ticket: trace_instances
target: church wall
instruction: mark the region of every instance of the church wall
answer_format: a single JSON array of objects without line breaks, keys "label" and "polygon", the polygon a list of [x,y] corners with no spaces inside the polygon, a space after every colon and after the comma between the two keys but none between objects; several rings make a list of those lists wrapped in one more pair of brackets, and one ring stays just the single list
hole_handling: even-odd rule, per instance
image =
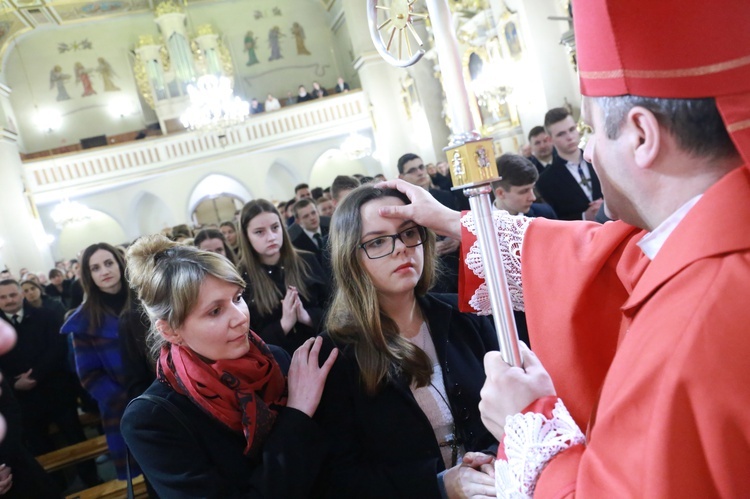
[{"label": "church wall", "polygon": [[[81,139],[103,134],[112,135],[139,130],[154,121],[154,115],[139,98],[131,66],[131,53],[140,35],[158,35],[158,29],[152,13],[141,13],[83,24],[39,28],[19,38],[6,54],[3,71],[4,82],[13,90],[10,98],[23,139],[22,152],[31,153],[78,143]],[[303,83],[309,90],[315,80],[328,89],[335,86],[341,64],[338,46],[346,40],[332,34],[325,10],[318,2],[283,3],[269,0],[196,4],[189,7],[187,20],[189,33],[194,34],[198,25],[211,24],[227,45],[235,69],[236,93],[245,99],[258,98],[262,103],[269,92],[283,102],[288,92],[296,96],[298,86]],[[56,131],[39,130],[35,123],[36,114],[50,109],[55,110],[63,117],[61,127]],[[269,34],[276,26],[279,31],[279,50],[272,52]],[[132,109],[124,116],[112,115],[110,106],[120,103]],[[254,37],[256,62],[251,63],[247,35]],[[76,67],[83,68],[87,76],[77,76]],[[344,48],[344,58],[350,58],[348,49]]]},{"label": "church wall", "polygon": [[[291,199],[294,194],[293,189],[296,184],[322,178],[319,170],[313,171],[315,164],[326,151],[338,148],[346,136],[299,144],[295,146],[277,150],[240,154],[197,164],[189,164],[157,177],[131,183],[99,193],[71,198],[95,210],[103,212],[114,219],[124,231],[126,241],[143,235],[142,228],[159,229],[182,223],[192,223],[190,219],[191,197],[197,186],[210,174],[224,175],[242,184],[253,199],[264,198],[274,201]],[[55,204],[38,206],[41,219],[47,233],[57,238],[50,248],[55,259],[72,258],[70,246],[59,247],[60,229],[55,226],[49,215]],[[380,166],[373,158],[358,160],[350,172],[336,171],[336,173],[364,173],[370,175],[382,172]],[[151,205],[162,210],[147,214],[138,207],[143,198],[153,196],[159,201],[150,200]],[[280,176],[277,168],[282,164],[287,174]],[[125,241],[106,241],[117,245]]]}]

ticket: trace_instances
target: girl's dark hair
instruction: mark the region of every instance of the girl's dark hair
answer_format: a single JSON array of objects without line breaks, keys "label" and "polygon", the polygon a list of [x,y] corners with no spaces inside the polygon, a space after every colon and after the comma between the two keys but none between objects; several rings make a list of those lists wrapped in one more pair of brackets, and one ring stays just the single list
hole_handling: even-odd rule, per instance
[{"label": "girl's dark hair", "polygon": [[236,265],[236,260],[234,252],[229,245],[221,231],[214,229],[202,229],[195,237],[193,241],[193,246],[200,248],[200,244],[204,241],[212,239],[217,239],[222,241],[224,248],[226,258],[234,265]]},{"label": "girl's dark hair", "polygon": [[[103,324],[105,315],[108,314],[118,316],[120,311],[112,310],[104,304],[102,298],[104,293],[100,290],[93,280],[90,267],[90,260],[93,254],[100,250],[103,250],[111,253],[119,268],[122,287],[127,290],[129,287],[125,272],[126,265],[121,251],[107,243],[101,242],[89,246],[84,251],[80,267],[80,276],[81,282],[86,298],[81,307],[81,312],[87,316],[89,320],[89,333],[94,334]],[[126,293],[128,297],[124,309],[130,308],[130,293]]]}]

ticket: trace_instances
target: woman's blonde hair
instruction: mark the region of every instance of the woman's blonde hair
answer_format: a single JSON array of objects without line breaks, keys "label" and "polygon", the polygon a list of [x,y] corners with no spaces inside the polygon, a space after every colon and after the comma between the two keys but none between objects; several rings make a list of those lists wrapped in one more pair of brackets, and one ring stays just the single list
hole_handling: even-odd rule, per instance
[{"label": "woman's blonde hair", "polygon": [[[423,351],[401,336],[397,324],[380,307],[377,291],[369,275],[361,263],[361,258],[368,258],[360,248],[362,232],[361,208],[368,202],[385,197],[395,197],[407,204],[411,203],[405,195],[396,190],[375,188],[370,185],[364,185],[350,192],[337,207],[332,218],[329,238],[336,291],[326,322],[326,327],[331,337],[340,342],[353,344],[365,390],[373,395],[384,380],[390,379],[400,371],[419,386],[428,386],[432,375],[432,363]],[[427,229],[427,237],[423,244],[424,262],[422,274],[414,290],[416,296],[424,296],[432,285],[436,271],[435,234]]]},{"label": "woman's blonde hair", "polygon": [[271,315],[276,308],[281,306],[280,301],[284,296],[269,277],[267,272],[262,266],[259,255],[252,246],[247,235],[247,228],[253,218],[263,213],[272,213],[278,217],[282,233],[282,240],[279,263],[284,269],[285,286],[295,286],[302,297],[306,300],[312,298],[304,280],[310,276],[310,270],[306,262],[299,256],[298,251],[292,244],[283,220],[275,206],[267,200],[259,199],[248,202],[242,209],[240,221],[240,261],[239,266],[240,270],[247,273],[249,289],[260,313],[264,315]]},{"label": "woman's blonde hair", "polygon": [[171,241],[162,235],[153,235],[140,238],[127,251],[127,275],[131,286],[137,293],[143,307],[149,316],[152,325],[147,342],[154,357],[158,356],[159,352],[166,341],[154,328],[155,322],[160,319],[166,320],[171,328],[176,329],[182,325],[198,300],[201,285],[205,279],[209,275],[244,288],[245,283],[233,265],[221,255]]}]

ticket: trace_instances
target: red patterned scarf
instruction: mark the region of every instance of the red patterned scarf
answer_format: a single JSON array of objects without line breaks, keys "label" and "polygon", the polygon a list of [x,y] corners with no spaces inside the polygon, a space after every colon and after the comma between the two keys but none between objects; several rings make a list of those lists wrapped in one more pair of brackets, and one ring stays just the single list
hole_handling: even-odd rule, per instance
[{"label": "red patterned scarf", "polygon": [[249,331],[250,349],[243,357],[233,360],[221,360],[208,364],[190,349],[172,344],[162,349],[157,368],[157,374],[160,381],[168,383],[175,391],[188,397],[206,412],[232,430],[243,433],[247,442],[244,453],[255,456],[270,432],[276,417],[278,408],[286,404],[286,385],[284,375],[268,348],[254,332]]}]

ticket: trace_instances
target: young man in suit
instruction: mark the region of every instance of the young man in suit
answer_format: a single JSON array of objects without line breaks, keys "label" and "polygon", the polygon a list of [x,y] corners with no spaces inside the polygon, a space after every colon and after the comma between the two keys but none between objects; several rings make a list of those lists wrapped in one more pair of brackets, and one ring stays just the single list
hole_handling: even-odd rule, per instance
[{"label": "young man in suit", "polygon": [[295,221],[294,225],[290,227],[289,234],[292,243],[296,248],[308,251],[315,254],[318,261],[329,276],[331,267],[330,257],[327,246],[328,236],[330,225],[330,217],[321,217],[318,212],[315,202],[308,198],[304,198],[295,203],[293,208]]},{"label": "young man in suit", "polygon": [[554,158],[554,147],[551,138],[543,126],[535,126],[530,131],[528,137],[531,155],[528,159],[534,164],[540,174],[550,166]]},{"label": "young man in suit", "polygon": [[536,196],[534,192],[534,187],[539,177],[536,167],[530,160],[519,155],[507,153],[499,157],[496,161],[498,172],[502,180],[493,183],[493,190],[495,195],[494,208],[507,211],[512,215],[523,215],[529,217],[541,217],[553,219],[557,219],[555,212],[550,206],[544,203],[536,203]]},{"label": "young man in suit", "polygon": [[543,172],[537,183],[537,189],[546,202],[550,204],[561,220],[594,220],[602,202],[602,194],[599,179],[591,164],[583,158],[583,151],[579,150],[580,135],[575,122],[566,108],[554,108],[546,113],[544,123],[547,131],[557,152],[551,165]]}]

